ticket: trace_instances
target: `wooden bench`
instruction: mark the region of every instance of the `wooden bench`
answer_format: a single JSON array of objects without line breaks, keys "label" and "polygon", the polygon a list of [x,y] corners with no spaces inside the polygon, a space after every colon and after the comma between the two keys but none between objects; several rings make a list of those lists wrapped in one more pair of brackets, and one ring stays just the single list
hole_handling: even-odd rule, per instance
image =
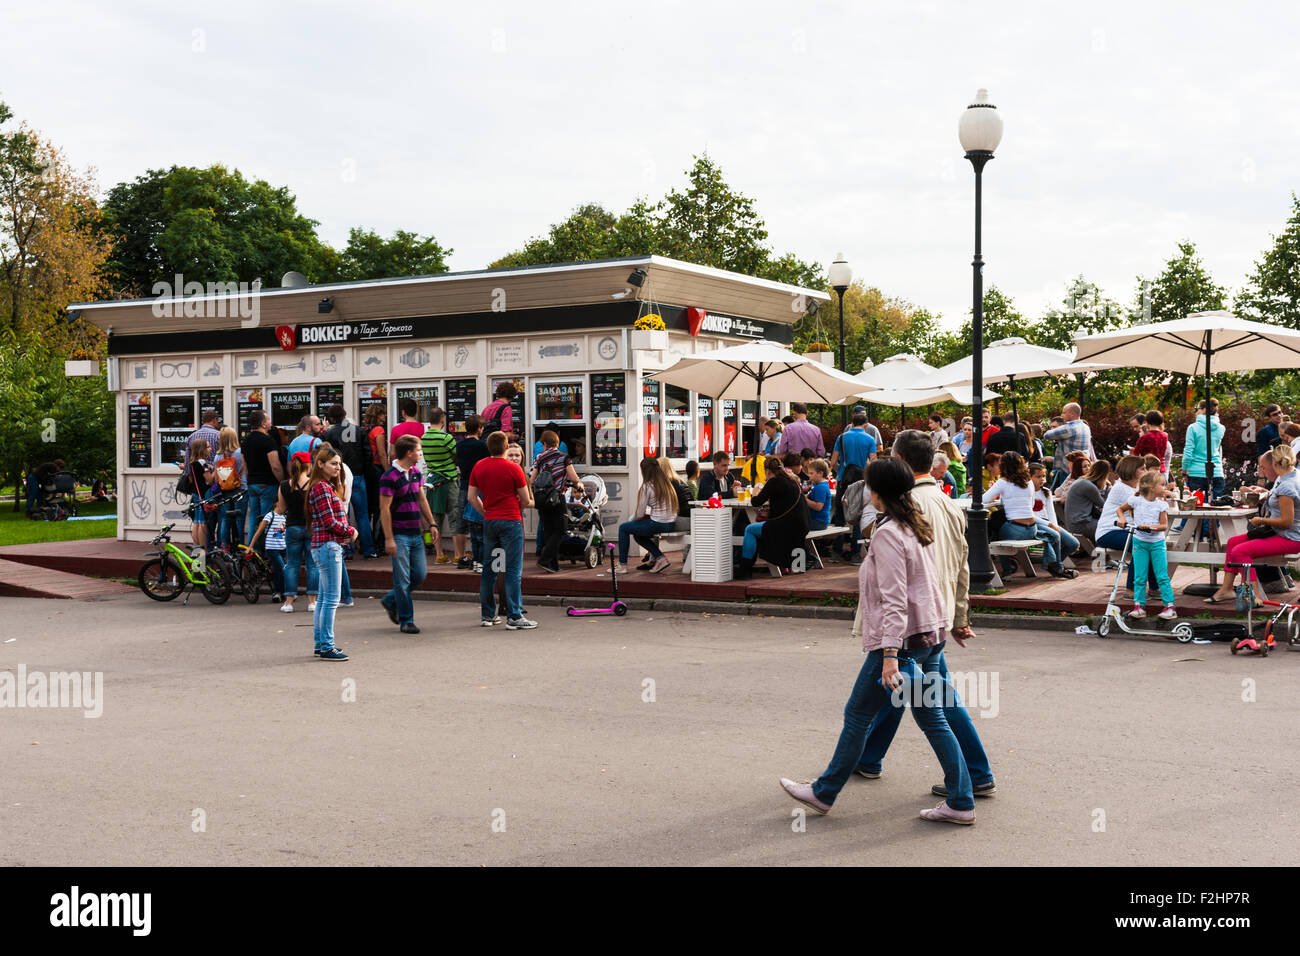
[{"label": "wooden bench", "polygon": [[[1030,540],[997,540],[990,542],[990,553],[995,557],[1011,557],[1015,559],[1020,570],[1029,578],[1034,578],[1038,576],[1029,552],[1033,550],[1041,550],[1042,542],[1036,539]],[[1062,566],[1068,568],[1075,568],[1074,564],[1070,556],[1062,556]]]},{"label": "wooden bench", "polygon": [[824,564],[816,547],[816,540],[828,538],[834,539],[846,534],[850,534],[852,529],[845,526],[830,525],[826,528],[808,532],[806,540],[811,557],[818,569],[824,569]]}]

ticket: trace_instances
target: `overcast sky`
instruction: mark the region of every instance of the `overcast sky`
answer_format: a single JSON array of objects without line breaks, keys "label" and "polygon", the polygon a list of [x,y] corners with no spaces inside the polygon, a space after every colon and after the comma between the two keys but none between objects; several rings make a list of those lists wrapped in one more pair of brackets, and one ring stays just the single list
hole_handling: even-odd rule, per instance
[{"label": "overcast sky", "polygon": [[1300,188],[1300,93],[1296,51],[1300,10],[1294,3],[836,3],[590,2],[481,0],[471,3],[114,2],[41,1],[0,12],[0,96],[17,116],[61,145],[77,167],[94,166],[102,189],[160,166],[222,164],[291,189],[326,241],[341,246],[350,226],[416,230],[454,248],[453,270],[481,268],[589,200],[621,212],[640,194],[655,198],[682,182],[693,155],[708,150],[732,186],[755,199],[776,250],[827,264],[843,250],[858,277],[957,322],[969,311],[974,178],[957,142],[957,120],[979,86],[988,88],[1005,121],[1004,140],[985,173],[985,275],[1031,316],[1063,297],[1066,280],[1081,272],[1121,302],[1130,301],[1137,274],[1154,276],[1182,238],[1195,240],[1216,280],[1235,291],[1288,216],[1291,190]]}]

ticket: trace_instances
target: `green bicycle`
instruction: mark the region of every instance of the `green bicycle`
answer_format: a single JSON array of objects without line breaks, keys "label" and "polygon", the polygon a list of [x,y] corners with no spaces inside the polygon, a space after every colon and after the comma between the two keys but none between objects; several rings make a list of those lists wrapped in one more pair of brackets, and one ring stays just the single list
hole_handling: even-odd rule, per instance
[{"label": "green bicycle", "polygon": [[[184,591],[197,587],[212,604],[223,604],[230,598],[236,578],[234,570],[225,556],[218,551],[207,555],[199,548],[194,555],[188,554],[171,541],[170,534],[174,524],[164,527],[153,540],[152,545],[163,547],[161,551],[147,554],[152,560],[146,562],[139,571],[138,584],[147,597],[162,602],[174,600]],[[183,603],[188,604],[188,593]]]}]

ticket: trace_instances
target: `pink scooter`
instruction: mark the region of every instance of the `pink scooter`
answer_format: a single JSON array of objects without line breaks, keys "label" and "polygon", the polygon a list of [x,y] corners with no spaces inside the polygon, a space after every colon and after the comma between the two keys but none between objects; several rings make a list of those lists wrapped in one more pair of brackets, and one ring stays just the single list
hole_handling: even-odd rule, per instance
[{"label": "pink scooter", "polygon": [[617,589],[617,576],[614,553],[616,546],[612,543],[608,543],[614,602],[607,608],[589,608],[581,609],[570,606],[565,609],[568,616],[591,615],[607,615],[626,616],[629,607],[619,599]]}]

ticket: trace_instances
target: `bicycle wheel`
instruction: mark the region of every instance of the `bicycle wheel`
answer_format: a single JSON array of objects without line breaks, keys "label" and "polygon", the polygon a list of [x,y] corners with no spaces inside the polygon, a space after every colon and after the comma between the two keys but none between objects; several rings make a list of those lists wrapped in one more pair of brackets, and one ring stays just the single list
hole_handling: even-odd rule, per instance
[{"label": "bicycle wheel", "polygon": [[243,559],[239,561],[239,584],[243,595],[246,601],[251,604],[257,603],[260,597],[262,578],[260,571],[255,561]]},{"label": "bicycle wheel", "polygon": [[209,555],[206,561],[208,584],[199,586],[207,600],[214,604],[224,604],[229,598],[238,579],[236,571],[224,553],[217,551]]},{"label": "bicycle wheel", "polygon": [[146,562],[139,571],[138,582],[141,589],[147,597],[162,602],[173,600],[183,592],[187,581],[183,572],[176,562],[167,557],[161,557]]}]

